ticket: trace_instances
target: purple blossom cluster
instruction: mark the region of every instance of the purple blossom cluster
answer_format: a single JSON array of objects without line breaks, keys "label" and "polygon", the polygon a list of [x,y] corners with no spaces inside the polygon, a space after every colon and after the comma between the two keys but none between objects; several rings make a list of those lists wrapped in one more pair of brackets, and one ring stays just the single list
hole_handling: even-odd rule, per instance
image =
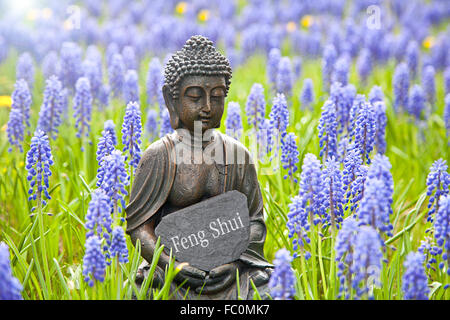
[{"label": "purple blossom cluster", "polygon": [[0,241],[0,300],[22,300],[21,292],[23,288],[21,284],[17,278],[13,276],[10,260],[9,247],[4,243]]},{"label": "purple blossom cluster", "polygon": [[286,249],[280,249],[275,255],[275,259],[274,261],[275,267],[273,272],[269,281],[270,294],[273,299],[280,300],[287,300],[292,299],[295,294],[294,284],[295,282],[295,276],[293,271],[291,265],[292,258],[289,253]]},{"label": "purple blossom cluster", "polygon": [[[141,142],[141,133],[142,131],[140,105],[136,102],[129,102],[127,106],[122,127],[122,143],[124,146],[123,152],[129,154],[129,165],[134,168],[136,168],[141,158],[141,150],[140,146]],[[128,160],[128,154],[125,159]]]}]

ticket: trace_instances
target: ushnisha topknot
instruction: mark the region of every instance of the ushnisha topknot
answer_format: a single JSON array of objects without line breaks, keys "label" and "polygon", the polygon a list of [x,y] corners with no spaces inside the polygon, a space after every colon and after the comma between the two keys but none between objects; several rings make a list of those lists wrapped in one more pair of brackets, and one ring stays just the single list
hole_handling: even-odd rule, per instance
[{"label": "ushnisha topknot", "polygon": [[169,87],[173,98],[177,99],[179,95],[179,84],[183,77],[187,75],[220,75],[225,77],[226,87],[226,95],[228,92],[232,75],[232,71],[228,59],[215,49],[212,41],[201,35],[196,35],[187,40],[181,51],[178,51],[170,58],[165,67],[165,82]]}]

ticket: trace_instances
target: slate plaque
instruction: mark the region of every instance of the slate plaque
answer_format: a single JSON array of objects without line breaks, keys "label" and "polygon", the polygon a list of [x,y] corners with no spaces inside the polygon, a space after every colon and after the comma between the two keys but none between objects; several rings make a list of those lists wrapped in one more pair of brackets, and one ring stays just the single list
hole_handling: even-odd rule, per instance
[{"label": "slate plaque", "polygon": [[161,242],[168,250],[172,249],[172,253],[179,262],[187,262],[191,265],[205,271],[209,271],[217,266],[237,260],[249,245],[250,223],[246,195],[234,190],[208,199],[164,216],[155,230],[156,236],[161,236]]}]

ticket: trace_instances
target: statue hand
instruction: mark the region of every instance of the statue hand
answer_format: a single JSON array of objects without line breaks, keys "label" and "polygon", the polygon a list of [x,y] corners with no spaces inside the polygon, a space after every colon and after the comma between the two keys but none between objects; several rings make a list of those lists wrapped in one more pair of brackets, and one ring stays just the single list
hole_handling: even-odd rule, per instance
[{"label": "statue hand", "polygon": [[[185,284],[189,286],[193,289],[200,287],[204,284],[206,275],[206,272],[194,267],[187,264],[185,264],[177,274],[175,277],[175,281],[178,283],[182,283],[185,279],[186,280]],[[181,263],[180,262],[176,262],[175,266],[176,268],[180,268]]]},{"label": "statue hand", "polygon": [[196,291],[198,293],[202,293],[206,294],[215,293],[221,291],[227,287],[235,281],[236,277],[236,271],[238,268],[238,262],[230,262],[232,263],[225,264],[212,269],[209,273],[210,282],[206,284],[203,288],[197,288]]}]

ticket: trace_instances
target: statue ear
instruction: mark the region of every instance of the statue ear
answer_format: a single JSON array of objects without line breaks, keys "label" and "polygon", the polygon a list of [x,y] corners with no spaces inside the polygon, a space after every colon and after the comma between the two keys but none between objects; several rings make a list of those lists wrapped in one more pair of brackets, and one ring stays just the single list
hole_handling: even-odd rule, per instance
[{"label": "statue ear", "polygon": [[162,88],[164,100],[169,112],[171,125],[174,130],[178,128],[179,128],[179,117],[177,108],[175,105],[176,101],[171,94],[169,86],[166,83]]}]

